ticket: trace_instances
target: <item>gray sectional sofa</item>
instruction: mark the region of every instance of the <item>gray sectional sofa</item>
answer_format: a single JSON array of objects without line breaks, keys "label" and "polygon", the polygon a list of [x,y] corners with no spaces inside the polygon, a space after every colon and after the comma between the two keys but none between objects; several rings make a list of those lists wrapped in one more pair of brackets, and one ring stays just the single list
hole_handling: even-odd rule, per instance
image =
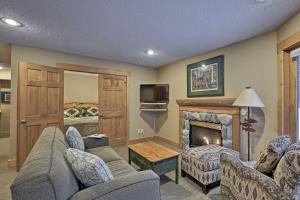
[{"label": "gray sectional sofa", "polygon": [[35,200],[39,199],[48,200],[84,200],[135,200],[160,200],[160,189],[159,178],[153,171],[146,171],[138,172],[133,168],[124,160],[111,148],[107,146],[88,149],[86,151],[99,156],[105,161],[114,176],[113,180],[87,188],[82,188],[65,159],[64,156],[65,150],[69,147],[60,129],[55,127],[50,127],[45,129],[36,143],[16,178],[11,186],[12,199],[17,200]]}]

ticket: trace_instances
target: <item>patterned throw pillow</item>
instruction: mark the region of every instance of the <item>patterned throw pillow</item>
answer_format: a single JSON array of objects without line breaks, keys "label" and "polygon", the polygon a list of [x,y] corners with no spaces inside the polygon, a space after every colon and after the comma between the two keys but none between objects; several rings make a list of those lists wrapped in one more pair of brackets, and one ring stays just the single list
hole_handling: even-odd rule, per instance
[{"label": "patterned throw pillow", "polygon": [[284,135],[282,136],[276,137],[271,140],[267,146],[261,153],[258,160],[257,161],[255,167],[255,169],[263,173],[269,173],[273,172],[273,171],[283,155],[291,144],[291,140],[290,136]]},{"label": "patterned throw pillow", "polygon": [[85,112],[85,116],[98,116],[99,114],[99,109],[96,107],[91,107],[87,108]]},{"label": "patterned throw pillow", "polygon": [[70,148],[66,150],[66,154],[65,155],[66,159],[70,165],[74,173],[81,183],[86,187],[88,187],[108,181],[113,179],[113,176],[110,170],[102,159],[95,155],[75,149]]},{"label": "patterned throw pillow", "polygon": [[286,194],[290,196],[290,199],[296,199],[300,197],[300,150],[291,150],[286,153],[282,158],[279,163],[274,173],[274,179],[276,183],[280,188],[286,192]]},{"label": "patterned throw pillow", "polygon": [[289,151],[296,150],[300,150],[300,141],[297,142],[289,146],[289,148],[287,149],[287,153]]},{"label": "patterned throw pillow", "polygon": [[65,110],[64,109],[64,113],[65,117],[78,117],[80,114],[80,110],[76,108],[69,108]]},{"label": "patterned throw pillow", "polygon": [[66,134],[66,140],[71,148],[73,148],[83,151],[85,150],[84,142],[81,136],[81,135],[78,130],[74,127],[71,126],[67,129]]},{"label": "patterned throw pillow", "polygon": [[76,117],[84,117],[86,112],[86,109],[82,108],[78,108],[79,112],[78,116]]}]

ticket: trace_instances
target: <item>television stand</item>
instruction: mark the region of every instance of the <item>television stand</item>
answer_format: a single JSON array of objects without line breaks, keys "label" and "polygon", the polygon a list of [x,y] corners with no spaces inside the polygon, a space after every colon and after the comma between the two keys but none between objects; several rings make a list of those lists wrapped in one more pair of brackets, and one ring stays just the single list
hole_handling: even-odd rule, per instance
[{"label": "television stand", "polygon": [[153,103],[141,102],[140,105],[140,111],[147,112],[166,112],[168,110],[167,107],[168,104],[166,103],[159,103],[161,102]]},{"label": "television stand", "polygon": [[163,109],[157,109],[153,108],[155,109],[147,108],[140,108],[141,111],[148,112],[164,112],[168,110],[167,108]]},{"label": "television stand", "polygon": [[167,105],[167,103],[159,103],[161,102],[154,103],[150,103],[142,102],[139,104],[144,105]]}]

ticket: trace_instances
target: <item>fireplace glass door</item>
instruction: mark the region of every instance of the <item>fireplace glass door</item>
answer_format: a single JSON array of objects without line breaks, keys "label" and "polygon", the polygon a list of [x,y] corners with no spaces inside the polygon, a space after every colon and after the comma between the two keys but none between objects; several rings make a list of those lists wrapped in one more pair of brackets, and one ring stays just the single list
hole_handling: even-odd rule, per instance
[{"label": "fireplace glass door", "polygon": [[220,130],[211,129],[211,128],[197,126],[191,125],[190,132],[190,147],[194,147],[201,146],[209,144],[213,144],[222,145],[222,141],[221,132]]}]

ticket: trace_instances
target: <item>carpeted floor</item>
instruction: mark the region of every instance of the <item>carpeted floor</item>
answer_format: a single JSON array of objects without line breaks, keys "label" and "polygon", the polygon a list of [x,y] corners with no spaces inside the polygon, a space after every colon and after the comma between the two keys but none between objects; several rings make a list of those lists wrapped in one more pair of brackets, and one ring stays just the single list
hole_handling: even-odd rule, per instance
[{"label": "carpeted floor", "polygon": [[[161,176],[161,194],[162,200],[222,200],[222,197],[220,193],[219,187],[216,187],[210,190],[210,192],[206,195],[203,193],[199,185],[198,185],[193,181],[187,177],[183,178],[179,175],[179,183],[178,185],[174,182],[175,178],[175,172],[171,172],[164,175],[166,176]],[[114,148],[116,151],[123,159],[128,160],[128,151],[127,146],[120,146],[122,147],[118,147]],[[174,147],[164,143],[160,142],[157,142],[176,151],[180,152],[180,150]]]},{"label": "carpeted floor", "polygon": [[17,174],[15,170],[13,169],[8,169],[7,166],[7,161],[9,158],[9,138],[0,138],[0,199],[3,200],[7,200],[11,199],[10,190],[9,188],[12,182],[16,176]]},{"label": "carpeted floor", "polygon": [[[222,198],[219,191],[219,186],[211,190],[207,196],[203,194],[200,187],[190,179],[186,177],[185,178],[179,177],[179,184],[175,184],[174,179],[175,181],[175,172],[171,172],[161,177],[161,192],[162,200],[221,200]],[[12,182],[17,174],[14,169],[7,169],[7,161],[9,157],[9,138],[2,138],[0,141],[0,200],[9,200],[11,199],[9,187]],[[127,160],[128,158],[128,151],[127,146],[123,146],[117,147],[115,149],[121,157]],[[168,144],[160,143],[177,151],[180,151],[173,147],[166,145]]]}]

